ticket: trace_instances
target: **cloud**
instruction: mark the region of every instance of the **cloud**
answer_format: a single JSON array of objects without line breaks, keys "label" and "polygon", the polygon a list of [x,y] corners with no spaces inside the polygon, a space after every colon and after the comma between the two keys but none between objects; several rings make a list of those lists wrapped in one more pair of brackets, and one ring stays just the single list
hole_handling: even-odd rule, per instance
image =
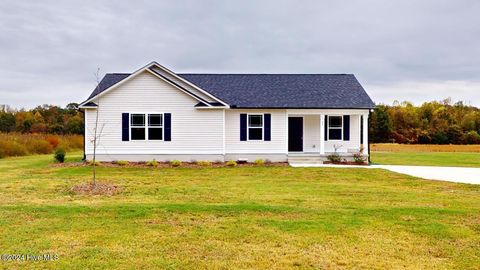
[{"label": "cloud", "polygon": [[[477,81],[480,70],[480,2],[463,0],[455,1],[434,0],[416,1],[411,0],[395,1],[287,1],[283,0],[257,1],[250,0],[244,1],[95,1],[3,1],[0,5],[0,49],[2,53],[0,60],[0,102],[18,106],[32,106],[43,103],[65,104],[69,102],[83,100],[96,85],[92,75],[99,66],[103,72],[130,72],[154,60],[178,72],[311,73],[354,73],[372,93],[388,101],[418,98],[439,99],[446,98],[432,88],[420,90],[429,93],[417,96],[401,95],[411,90],[392,92],[398,87],[407,84],[427,87],[424,83],[440,85],[450,81],[464,82]],[[455,91],[447,93],[454,99],[461,99],[470,93],[473,98],[478,90],[475,84],[467,83],[462,96]]]},{"label": "cloud", "polygon": [[372,98],[377,103],[390,104],[393,102],[392,97],[402,97],[397,99],[399,101],[410,101],[417,105],[419,105],[425,101],[442,100],[446,98],[451,98],[455,101],[463,101],[465,104],[480,107],[480,81],[446,81],[440,82],[436,81],[422,82],[411,81],[409,82],[401,82],[393,84],[378,85],[368,84],[366,87]]}]

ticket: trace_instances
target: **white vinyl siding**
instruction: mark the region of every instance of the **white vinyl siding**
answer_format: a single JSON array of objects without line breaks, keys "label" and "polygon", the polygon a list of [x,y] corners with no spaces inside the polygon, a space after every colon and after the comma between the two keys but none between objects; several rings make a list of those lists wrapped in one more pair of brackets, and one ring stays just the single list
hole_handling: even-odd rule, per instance
[{"label": "white vinyl siding", "polygon": [[[286,125],[285,110],[252,110],[230,109],[225,111],[225,151],[227,154],[238,153],[246,154],[266,153],[279,154],[277,153],[286,154]],[[271,113],[271,141],[263,141],[259,140],[253,141],[240,141],[240,114],[260,114]]]},{"label": "white vinyl siding", "polygon": [[[333,152],[334,150],[334,145],[338,146],[342,146],[338,149],[338,152],[352,152],[356,150],[358,151],[360,147],[360,137],[359,120],[360,116],[358,115],[350,115],[350,140],[348,141],[340,141],[336,140],[326,141],[325,144],[325,151],[328,152]],[[342,132],[343,134],[343,129]]]},{"label": "white vinyl siding", "polygon": [[[194,108],[198,101],[158,78],[148,72],[143,72],[136,77],[104,95],[98,100],[92,101],[99,104],[99,132],[101,132],[97,150],[99,154],[196,154],[223,154],[223,110],[199,110]],[[137,112],[153,112],[171,113],[171,141],[148,140],[138,141],[122,141],[122,113],[134,113]],[[86,109],[87,127],[87,154],[91,154],[93,150],[92,140],[95,123],[95,109]],[[146,118],[146,126],[149,120]]]}]

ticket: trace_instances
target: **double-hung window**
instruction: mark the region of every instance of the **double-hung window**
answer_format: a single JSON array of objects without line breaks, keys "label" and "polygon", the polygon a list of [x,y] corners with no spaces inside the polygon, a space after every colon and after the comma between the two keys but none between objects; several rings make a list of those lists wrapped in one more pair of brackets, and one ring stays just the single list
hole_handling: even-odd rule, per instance
[{"label": "double-hung window", "polygon": [[131,140],[145,140],[146,136],[145,127],[145,114],[131,114],[131,120],[130,118],[131,124]]},{"label": "double-hung window", "polygon": [[341,116],[328,116],[328,140],[343,140],[343,117]]},{"label": "double-hung window", "polygon": [[262,114],[249,114],[248,117],[248,127],[247,125],[248,131],[248,140],[263,140],[264,119]]},{"label": "double-hung window", "polygon": [[131,132],[131,140],[163,140],[163,114],[131,114],[130,120]]},{"label": "double-hung window", "polygon": [[148,114],[148,139],[151,140],[163,140],[163,115],[161,114]]}]

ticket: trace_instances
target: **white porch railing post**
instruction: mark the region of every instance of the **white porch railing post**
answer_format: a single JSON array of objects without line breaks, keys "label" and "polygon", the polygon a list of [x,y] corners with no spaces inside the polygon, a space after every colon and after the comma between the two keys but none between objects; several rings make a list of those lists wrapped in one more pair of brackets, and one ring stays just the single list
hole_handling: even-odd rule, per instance
[{"label": "white porch railing post", "polygon": [[321,114],[320,115],[320,155],[324,155],[325,153],[325,140],[324,136],[325,134],[324,130],[325,120],[325,115]]},{"label": "white porch railing post", "polygon": [[368,154],[368,119],[369,115],[368,114],[364,114],[363,117],[363,140],[364,154]]}]

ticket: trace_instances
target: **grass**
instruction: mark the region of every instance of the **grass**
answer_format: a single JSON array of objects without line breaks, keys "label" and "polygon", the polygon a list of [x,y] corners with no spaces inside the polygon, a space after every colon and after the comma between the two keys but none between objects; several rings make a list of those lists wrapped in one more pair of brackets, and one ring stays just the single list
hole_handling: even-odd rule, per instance
[{"label": "grass", "polygon": [[371,161],[378,164],[401,165],[431,166],[442,166],[465,167],[480,167],[480,153],[466,153],[454,152],[450,153],[442,152],[371,152]]},{"label": "grass", "polygon": [[401,165],[435,166],[473,167],[480,167],[480,145],[413,145],[391,144],[372,144],[371,161],[378,164]]},{"label": "grass", "polygon": [[[98,174],[101,181],[114,183],[124,187],[123,193],[113,196],[79,196],[71,194],[68,189],[75,184],[89,181],[91,167],[53,167],[51,155],[0,159],[0,250],[2,254],[58,254],[60,259],[54,261],[0,262],[1,268],[16,269],[224,269],[228,268],[247,269],[323,269],[328,268],[355,269],[480,269],[480,186],[422,180],[377,169],[299,168],[279,167],[206,168],[118,168],[98,167]],[[79,154],[67,156],[67,162],[81,159]]]}]

